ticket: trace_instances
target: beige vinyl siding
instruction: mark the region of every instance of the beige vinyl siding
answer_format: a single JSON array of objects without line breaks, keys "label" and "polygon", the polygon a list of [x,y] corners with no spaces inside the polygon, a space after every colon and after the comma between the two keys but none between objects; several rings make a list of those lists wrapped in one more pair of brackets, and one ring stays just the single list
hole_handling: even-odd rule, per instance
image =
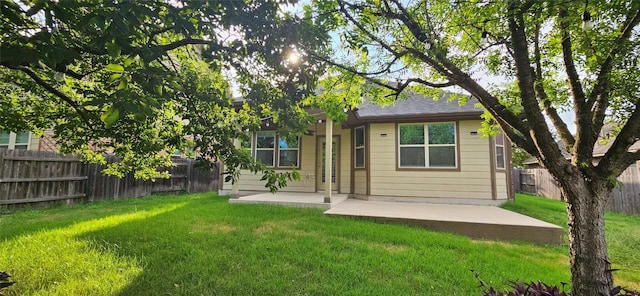
[{"label": "beige vinyl siding", "polygon": [[[287,192],[316,192],[317,165],[316,161],[317,149],[317,136],[325,136],[325,123],[311,125],[309,130],[314,131],[314,135],[305,135],[300,137],[300,168],[297,169],[300,175],[300,181],[289,181],[287,187],[280,189],[280,191]],[[335,136],[340,136],[339,161],[339,188],[333,189],[343,193],[348,193],[350,189],[351,172],[350,168],[351,160],[351,133],[349,129],[343,129],[338,125],[334,125],[333,132]],[[240,191],[264,191],[268,189],[264,187],[265,181],[260,181],[262,174],[254,174],[249,171],[243,170],[240,177]],[[223,190],[231,190],[233,185],[229,182],[223,183]],[[324,188],[318,188],[320,191]]]},{"label": "beige vinyl siding", "polygon": [[[313,153],[315,153],[315,136],[301,136],[300,141],[300,168],[297,169],[300,174],[300,181],[287,181],[288,186],[280,189],[280,191],[287,192],[315,192],[315,157]],[[261,173],[255,174],[247,170],[242,170],[240,176],[239,187],[241,191],[265,191],[269,190],[265,186],[265,181],[259,179],[263,178]],[[223,185],[223,190],[231,190],[232,186],[231,182],[225,182]],[[288,171],[286,170],[276,170],[279,171]]]},{"label": "beige vinyl siding", "polygon": [[507,199],[509,198],[507,190],[507,186],[509,186],[509,184],[507,184],[506,172],[497,172],[496,175],[496,185],[497,191],[496,189],[497,195],[497,199]]},{"label": "beige vinyl siding", "polygon": [[367,194],[366,181],[366,170],[356,170],[354,173],[354,194],[366,195]]},{"label": "beige vinyl siding", "polygon": [[33,133],[31,133],[30,136],[30,140],[28,150],[32,150],[36,151],[40,149],[39,148],[40,138],[33,135]]},{"label": "beige vinyl siding", "polygon": [[471,135],[480,127],[480,120],[459,121],[457,127],[458,135],[459,166],[460,171],[442,170],[435,169],[425,170],[396,170],[397,154],[396,124],[392,123],[376,124],[371,124],[369,153],[371,161],[370,165],[371,177],[371,195],[389,196],[422,197],[466,198],[483,199],[491,199],[490,162],[489,139],[482,139],[480,134]]}]

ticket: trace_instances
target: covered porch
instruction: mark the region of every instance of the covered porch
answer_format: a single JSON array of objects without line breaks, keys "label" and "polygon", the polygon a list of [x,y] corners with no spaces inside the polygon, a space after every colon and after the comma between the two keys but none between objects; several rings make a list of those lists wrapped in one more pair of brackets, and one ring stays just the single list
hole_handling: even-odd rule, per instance
[{"label": "covered porch", "polygon": [[416,226],[431,230],[461,234],[474,238],[498,240],[517,240],[540,244],[563,244],[563,229],[558,226],[494,206],[411,202],[383,201],[368,201],[353,199],[348,199],[346,194],[332,194],[330,202],[325,202],[325,196],[323,192],[309,193],[279,192],[275,194],[267,193],[245,193],[234,199],[230,199],[230,203],[252,203],[269,204],[298,207],[311,207],[325,209],[324,215],[331,216],[338,216],[370,220],[386,223],[396,223]]}]

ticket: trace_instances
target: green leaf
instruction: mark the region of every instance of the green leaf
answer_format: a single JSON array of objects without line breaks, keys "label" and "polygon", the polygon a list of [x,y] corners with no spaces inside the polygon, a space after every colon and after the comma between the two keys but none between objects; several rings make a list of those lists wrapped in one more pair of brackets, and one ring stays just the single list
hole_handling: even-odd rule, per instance
[{"label": "green leaf", "polygon": [[109,77],[108,82],[111,83],[122,77],[122,74],[120,73],[117,73],[113,74]]},{"label": "green leaf", "polygon": [[158,84],[157,84],[154,89],[155,89],[155,91],[158,95],[162,95],[162,85]]},{"label": "green leaf", "polygon": [[120,90],[127,89],[128,87],[128,81],[126,79],[122,79],[119,84],[118,86],[118,90]]},{"label": "green leaf", "polygon": [[115,58],[119,57],[121,53],[121,49],[115,42],[111,42],[106,44],[108,54],[112,57]]},{"label": "green leaf", "polygon": [[135,60],[135,56],[131,56],[127,57],[124,61],[124,66],[127,67]]},{"label": "green leaf", "polygon": [[105,68],[110,71],[118,73],[120,73],[124,72],[124,67],[122,65],[114,64],[108,64]]},{"label": "green leaf", "polygon": [[115,106],[112,106],[111,108],[101,115],[101,119],[106,125],[108,127],[112,126],[119,118],[120,114],[119,108]]}]

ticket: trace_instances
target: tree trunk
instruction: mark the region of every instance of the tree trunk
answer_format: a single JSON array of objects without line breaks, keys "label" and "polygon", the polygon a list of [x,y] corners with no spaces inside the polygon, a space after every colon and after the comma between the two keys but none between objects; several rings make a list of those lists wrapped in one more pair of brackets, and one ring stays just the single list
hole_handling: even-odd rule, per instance
[{"label": "tree trunk", "polygon": [[572,295],[581,296],[593,296],[610,295],[613,288],[613,280],[605,236],[605,223],[604,214],[609,191],[604,185],[593,181],[579,180],[582,182],[563,182],[563,189],[567,202],[570,259],[572,279]]}]

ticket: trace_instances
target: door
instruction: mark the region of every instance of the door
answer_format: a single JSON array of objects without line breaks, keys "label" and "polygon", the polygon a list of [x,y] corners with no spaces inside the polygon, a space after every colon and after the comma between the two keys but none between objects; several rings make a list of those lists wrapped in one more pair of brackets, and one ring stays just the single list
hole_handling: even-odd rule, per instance
[{"label": "door", "polygon": [[325,151],[327,143],[326,137],[318,137],[317,158],[317,170],[316,175],[320,177],[317,180],[317,188],[319,192],[324,190],[325,183],[327,180],[331,180],[332,191],[338,191],[339,169],[338,170],[339,160],[338,162],[339,137],[333,137],[332,150],[332,162],[330,178],[326,173],[325,162]]}]

